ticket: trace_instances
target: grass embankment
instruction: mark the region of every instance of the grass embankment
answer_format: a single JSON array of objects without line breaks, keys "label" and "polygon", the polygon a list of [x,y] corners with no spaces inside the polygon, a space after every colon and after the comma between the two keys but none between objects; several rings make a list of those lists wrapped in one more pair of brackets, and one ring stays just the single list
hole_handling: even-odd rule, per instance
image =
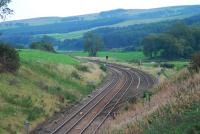
[{"label": "grass embankment", "polygon": [[150,101],[147,101],[145,98],[137,100],[137,103],[133,104],[129,104],[127,108],[119,114],[117,119],[108,123],[105,130],[110,130],[102,133],[126,134],[186,134],[200,134],[200,110],[199,112],[200,104],[200,91],[199,89],[200,85],[199,80],[200,82],[200,73],[190,74],[190,72],[186,70],[183,70],[171,79],[166,81],[162,83],[152,91],[153,95]]},{"label": "grass embankment", "polygon": [[[31,122],[31,128],[34,128],[37,124],[42,122],[48,117],[52,116],[54,112],[58,111],[64,107],[68,106],[74,103],[79,100],[84,96],[91,92],[94,88],[103,78],[102,72],[97,65],[86,63],[82,63],[66,55],[60,54],[56,54],[38,51],[30,50],[20,50],[21,65],[20,69],[16,74],[4,73],[0,74],[0,132],[5,134],[10,133],[23,133],[24,122],[27,120]],[[91,84],[95,79],[96,81]]]}]

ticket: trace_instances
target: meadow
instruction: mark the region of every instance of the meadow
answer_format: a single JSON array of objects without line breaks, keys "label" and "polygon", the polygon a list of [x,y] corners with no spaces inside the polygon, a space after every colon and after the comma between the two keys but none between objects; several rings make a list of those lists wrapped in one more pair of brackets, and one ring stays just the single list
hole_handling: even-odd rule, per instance
[{"label": "meadow", "polygon": [[[97,55],[97,57],[104,58],[107,56],[109,56],[109,59],[119,61],[130,61],[142,59],[141,60],[147,59],[146,58],[143,53],[144,52],[99,52]],[[70,53],[70,55],[75,56],[87,57],[88,55],[88,53],[84,52],[74,52]]]},{"label": "meadow", "polygon": [[74,64],[79,64],[79,61],[78,61],[71,57],[67,55],[56,53],[58,54],[52,53],[36,50],[18,50],[19,52],[20,57],[23,62],[23,60],[28,61],[26,60],[33,61],[43,61],[55,63],[67,64],[76,65]]},{"label": "meadow", "polygon": [[[131,52],[110,52],[106,51],[108,52],[99,52],[97,55],[97,57],[102,58],[100,59],[104,58],[104,60],[106,56],[109,56],[109,58],[111,61],[124,62],[135,63],[141,60],[143,62],[143,66],[146,67],[157,67],[158,65],[158,60],[157,58],[154,63],[154,60],[150,60],[143,54],[144,53],[139,51]],[[174,65],[174,69],[179,70],[183,68],[184,67],[190,63],[186,60],[176,60],[162,61],[161,59],[161,64],[163,63],[172,64]],[[68,53],[69,55],[81,57],[87,57],[88,55],[88,53],[86,52],[71,52],[73,53]]]},{"label": "meadow", "polygon": [[61,41],[68,39],[78,39],[83,37],[86,32],[90,31],[90,29],[88,30],[83,30],[72,32],[64,33],[60,33],[46,34],[39,34],[32,36],[36,38],[39,37],[40,37],[40,38],[46,35],[47,36],[54,38],[58,40],[62,40]]}]

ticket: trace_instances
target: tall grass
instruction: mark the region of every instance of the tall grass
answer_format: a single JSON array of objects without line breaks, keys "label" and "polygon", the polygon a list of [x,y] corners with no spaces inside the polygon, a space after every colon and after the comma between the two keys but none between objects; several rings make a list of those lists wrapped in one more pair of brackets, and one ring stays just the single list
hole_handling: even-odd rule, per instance
[{"label": "tall grass", "polygon": [[[103,131],[103,133],[132,134],[186,134],[193,133],[195,134],[200,132],[200,110],[199,112],[200,104],[200,73],[195,74],[191,74],[185,70],[172,78],[172,79],[161,84],[154,90],[154,94],[149,102],[144,102],[142,107],[139,102],[133,109],[133,111],[124,112],[129,115],[129,119],[122,121],[122,125],[116,124],[118,121],[108,122],[113,125],[105,127],[108,131]],[[124,116],[119,117],[120,119],[125,118],[126,117],[122,114]],[[142,108],[136,108],[140,106]]]}]

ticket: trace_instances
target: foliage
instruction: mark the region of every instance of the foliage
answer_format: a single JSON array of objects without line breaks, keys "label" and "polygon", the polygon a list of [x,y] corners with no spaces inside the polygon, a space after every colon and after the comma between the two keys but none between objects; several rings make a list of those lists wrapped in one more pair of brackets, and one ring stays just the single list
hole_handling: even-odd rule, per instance
[{"label": "foliage", "polygon": [[200,36],[200,29],[197,27],[199,26],[189,27],[181,23],[178,23],[172,27],[168,32],[160,34],[156,34],[148,36],[145,38],[144,39],[141,44],[142,44],[143,48],[144,54],[150,58],[160,58],[167,59],[186,58],[190,58],[192,53],[196,51],[200,50],[199,44]]},{"label": "foliage", "polygon": [[87,66],[83,65],[79,64],[81,65],[77,65],[75,66],[77,70],[84,72],[89,72],[89,68]]},{"label": "foliage", "polygon": [[100,69],[104,71],[105,73],[107,71],[107,67],[103,64],[100,64]]},{"label": "foliage", "polygon": [[174,64],[166,63],[162,63],[160,66],[164,68],[174,68],[176,66]]},{"label": "foliage", "polygon": [[55,51],[52,44],[45,42],[35,42],[31,44],[30,47],[32,49],[36,49],[50,52],[54,52],[55,54]]},{"label": "foliage", "polygon": [[98,51],[102,49],[104,45],[104,43],[100,36],[97,35],[93,33],[89,33],[85,35],[84,38],[84,46],[85,52],[86,50],[89,54],[89,56],[94,56],[94,57],[96,56]]},{"label": "foliage", "polygon": [[197,72],[199,72],[200,68],[200,52],[195,53],[192,57],[191,62],[191,68]]},{"label": "foliage", "polygon": [[6,71],[11,72],[15,72],[19,69],[20,65],[20,61],[18,52],[13,48],[9,46],[10,45],[4,43],[0,43],[0,72],[4,72]]},{"label": "foliage", "polygon": [[71,77],[76,79],[79,80],[81,79],[81,77],[78,73],[77,71],[73,71],[71,74]]},{"label": "foliage", "polygon": [[8,9],[8,4],[12,1],[10,0],[0,0],[0,15],[1,19],[5,19],[6,16],[12,14],[13,13],[13,9],[12,11],[9,7]]}]

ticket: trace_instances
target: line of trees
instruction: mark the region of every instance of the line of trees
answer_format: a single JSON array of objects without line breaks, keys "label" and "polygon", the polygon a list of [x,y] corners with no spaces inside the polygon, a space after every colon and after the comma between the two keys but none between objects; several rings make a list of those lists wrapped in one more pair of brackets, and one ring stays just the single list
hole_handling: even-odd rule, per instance
[{"label": "line of trees", "polygon": [[142,40],[141,45],[143,46],[143,50],[144,54],[150,58],[160,58],[165,59],[190,58],[192,54],[193,53],[200,50],[200,30],[199,25],[194,26],[190,26],[190,27],[182,23],[178,23],[171,28],[167,32],[159,34],[153,34],[146,37]]},{"label": "line of trees", "polygon": [[55,53],[56,51],[54,49],[52,44],[47,42],[35,42],[31,44],[30,47],[32,49],[36,49],[44,51],[52,52]]}]

